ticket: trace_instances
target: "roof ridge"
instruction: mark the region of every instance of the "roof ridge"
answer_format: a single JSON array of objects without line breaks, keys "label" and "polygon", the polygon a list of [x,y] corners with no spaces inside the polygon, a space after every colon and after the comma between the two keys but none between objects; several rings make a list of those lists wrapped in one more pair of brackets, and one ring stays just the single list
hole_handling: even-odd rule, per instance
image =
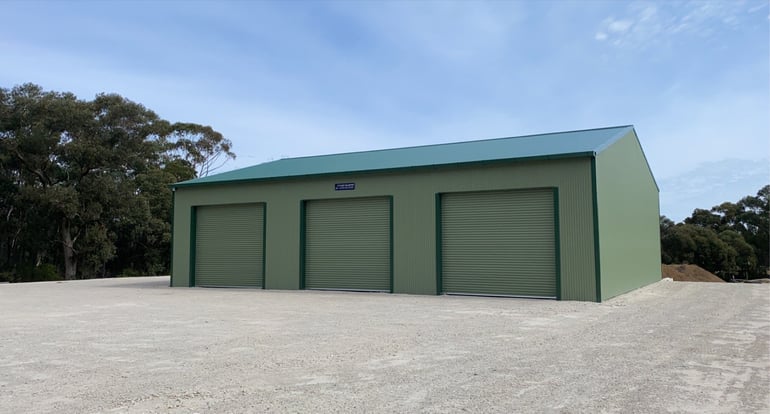
[{"label": "roof ridge", "polygon": [[456,145],[461,144],[486,142],[511,139],[528,138],[542,136],[585,132],[602,130],[628,128],[633,128],[633,124],[625,125],[603,127],[542,133],[529,134],[525,135],[481,139],[429,144],[400,147],[384,148],[377,149],[356,151],[333,153],[329,154],[309,155],[283,158],[266,162],[245,168],[249,168],[255,166],[287,160],[327,157],[342,155],[349,155],[387,151],[402,150],[440,146]]},{"label": "roof ridge", "polygon": [[174,187],[209,183],[260,180],[319,175],[418,168],[442,165],[454,165],[520,159],[525,160],[586,156],[595,156],[634,129],[633,125],[607,127],[465,141],[461,141],[402,147],[286,158],[275,160],[174,184]]}]

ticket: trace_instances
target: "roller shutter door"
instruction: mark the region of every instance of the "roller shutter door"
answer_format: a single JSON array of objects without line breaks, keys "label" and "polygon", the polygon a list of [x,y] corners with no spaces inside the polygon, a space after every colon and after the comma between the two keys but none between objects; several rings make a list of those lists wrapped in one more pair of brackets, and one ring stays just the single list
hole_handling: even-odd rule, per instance
[{"label": "roller shutter door", "polygon": [[305,289],[361,290],[368,291],[391,291],[391,204],[389,198],[357,198],[307,201],[305,206]]},{"label": "roller shutter door", "polygon": [[238,204],[234,205],[200,206],[196,208],[195,286],[223,287],[263,287],[264,275],[263,276],[264,204]]},{"label": "roller shutter door", "polygon": [[555,226],[553,189],[538,189],[534,190],[458,193],[442,194],[441,199],[441,252],[442,290],[446,293],[500,295],[555,298],[557,288]]}]

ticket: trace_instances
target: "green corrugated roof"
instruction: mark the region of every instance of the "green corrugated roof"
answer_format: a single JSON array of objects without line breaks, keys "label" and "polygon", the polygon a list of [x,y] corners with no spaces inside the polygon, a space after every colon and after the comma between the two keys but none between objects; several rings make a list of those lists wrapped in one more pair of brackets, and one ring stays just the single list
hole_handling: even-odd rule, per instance
[{"label": "green corrugated roof", "polygon": [[348,153],[292,158],[277,160],[218,174],[177,183],[175,186],[186,186],[215,183],[262,180],[340,173],[374,171],[519,159],[546,158],[557,158],[595,155],[634,129],[632,125],[605,128],[491,139],[431,145]]}]

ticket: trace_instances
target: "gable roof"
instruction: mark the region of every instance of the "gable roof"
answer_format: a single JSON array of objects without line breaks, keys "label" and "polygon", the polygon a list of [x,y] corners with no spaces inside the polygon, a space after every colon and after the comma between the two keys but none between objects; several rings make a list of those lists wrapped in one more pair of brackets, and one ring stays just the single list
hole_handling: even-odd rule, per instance
[{"label": "gable roof", "polygon": [[174,184],[175,187],[231,182],[252,181],[354,172],[367,172],[411,168],[510,160],[563,158],[570,157],[594,156],[633,130],[633,125],[613,127],[471,141],[347,153],[282,159]]}]

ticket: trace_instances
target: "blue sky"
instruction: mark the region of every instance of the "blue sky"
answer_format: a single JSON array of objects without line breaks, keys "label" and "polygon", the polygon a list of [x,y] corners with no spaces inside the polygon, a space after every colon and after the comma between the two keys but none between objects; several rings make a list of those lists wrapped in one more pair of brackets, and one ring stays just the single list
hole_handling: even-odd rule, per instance
[{"label": "blue sky", "polygon": [[87,100],[102,92],[118,93],[153,110],[170,121],[186,121],[211,125],[232,140],[238,158],[224,169],[243,167],[279,158],[427,144],[609,126],[634,124],[661,190],[661,213],[680,221],[696,207],[703,208],[754,193],[770,180],[770,10],[766,1],[670,1],[354,2],[163,2],[0,2],[0,86],[7,88],[30,81],[51,90],[70,91]]}]

